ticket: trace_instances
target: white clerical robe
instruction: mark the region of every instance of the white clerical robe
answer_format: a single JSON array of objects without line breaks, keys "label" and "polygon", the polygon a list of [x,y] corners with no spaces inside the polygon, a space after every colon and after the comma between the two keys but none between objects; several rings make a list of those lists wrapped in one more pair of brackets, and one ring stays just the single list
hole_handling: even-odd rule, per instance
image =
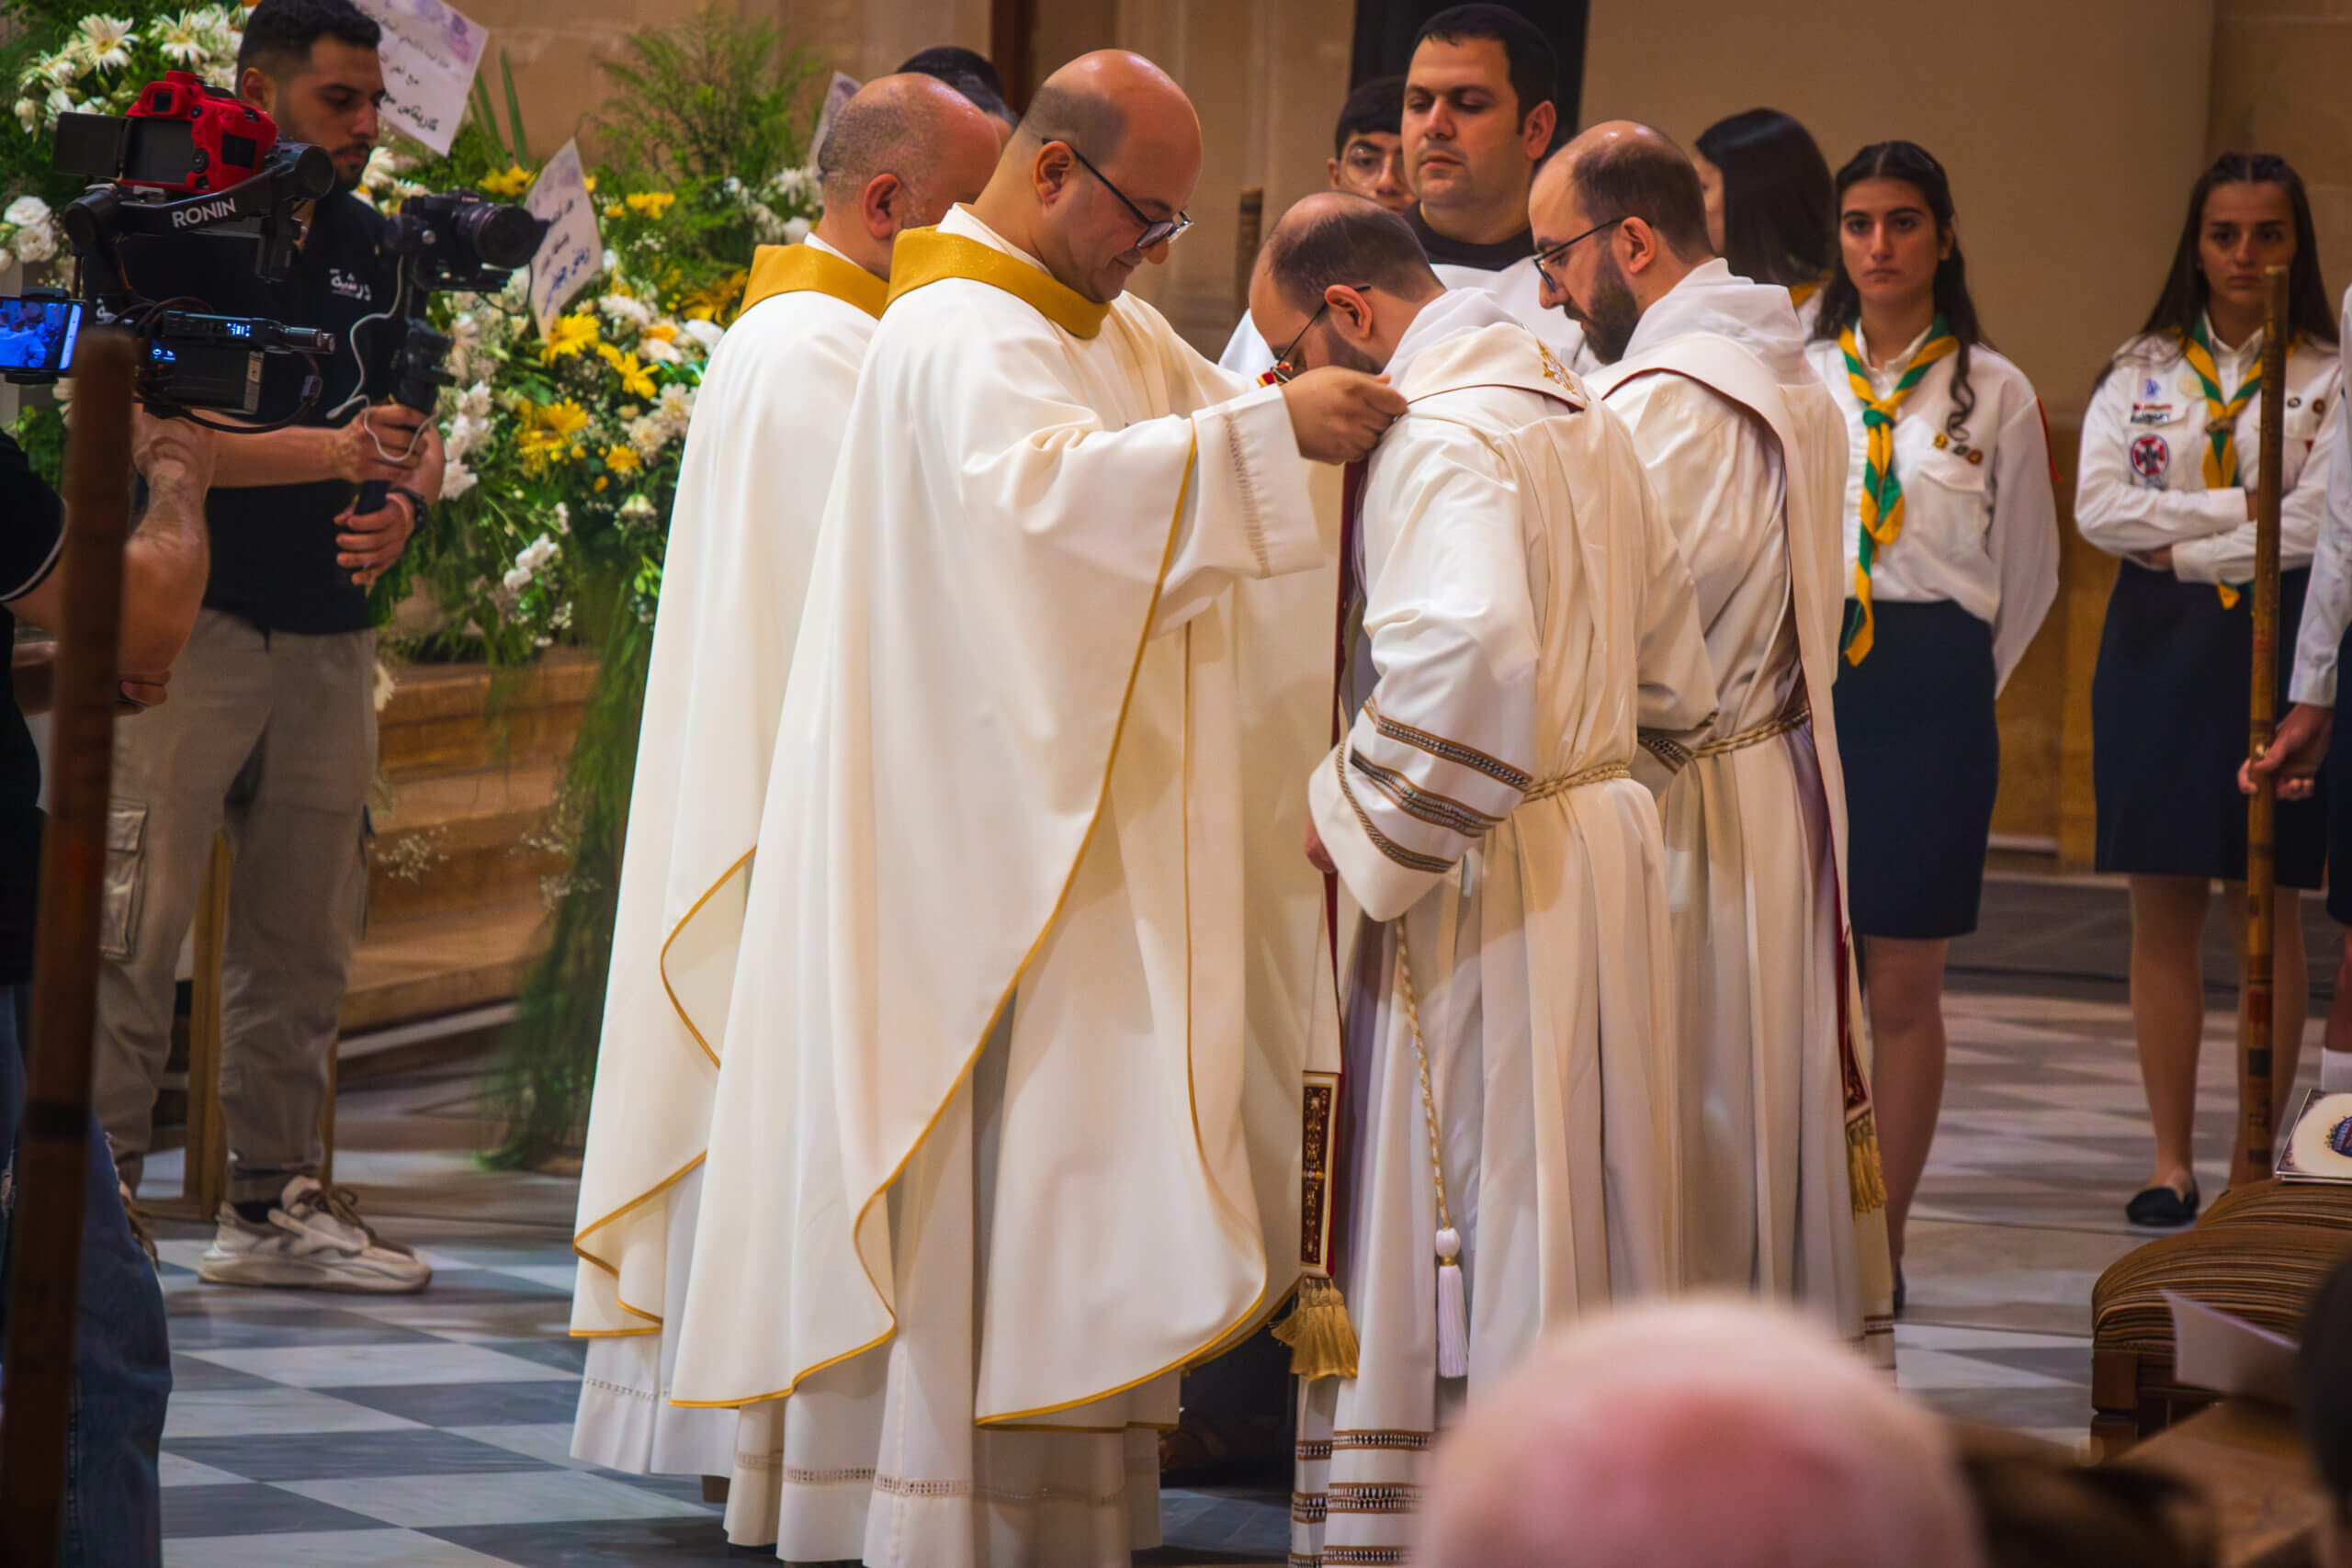
[{"label": "white clerical robe", "polygon": [[574,1241],[581,1260],[571,1328],[591,1339],[573,1454],[619,1471],[725,1474],[732,1465],[733,1416],[673,1409],[666,1403],[708,1122],[760,815],[820,518],[861,364],[888,286],[813,236],[802,245],[763,248],[756,258],[743,311],[711,355],[687,435],[664,560]]},{"label": "white clerical robe", "polygon": [[[1367,465],[1361,510],[1363,630],[1374,682],[1348,734],[1313,773],[1308,793],[1318,835],[1367,919],[1349,985],[1337,1271],[1361,1340],[1358,1376],[1309,1382],[1302,1409],[1293,1563],[1398,1562],[1427,1449],[1466,1398],[1500,1382],[1544,1332],[1617,1300],[1673,1289],[1677,1280],[1673,998],[1663,845],[1654,800],[1629,774],[1639,720],[1688,731],[1706,720],[1714,694],[1688,572],[1655,509],[1627,433],[1536,340],[1484,295],[1452,294],[1422,310],[1389,367],[1411,405]],[[1467,1379],[1440,1376],[1435,1163],[1442,1166],[1446,1217],[1460,1236],[1467,1295]]]},{"label": "white clerical robe", "polygon": [[[1474,290],[1491,294],[1511,316],[1528,328],[1569,368],[1588,377],[1599,367],[1582,325],[1560,309],[1544,310],[1541,300],[1541,276],[1531,255],[1496,271],[1455,264],[1432,264],[1431,270],[1449,291]],[[1259,333],[1253,318],[1246,310],[1217,360],[1222,368],[1255,380],[1272,368],[1281,345],[1269,345]]]},{"label": "white clerical robe", "polygon": [[[1858,1218],[1848,1159],[1849,1096],[1860,1085],[1858,1053],[1842,1031],[1860,1008],[1841,1009],[1844,795],[1829,700],[1844,592],[1838,574],[1846,463],[1844,421],[1811,367],[1788,290],[1736,277],[1720,259],[1698,267],[1645,311],[1623,357],[1593,381],[1631,430],[1662,509],[1690,568],[1717,682],[1715,720],[1691,747],[1658,741],[1645,774],[1662,794],[1681,1021],[1682,1248],[1687,1285],[1758,1289],[1803,1301],[1851,1340],[1863,1337],[1866,1314],[1886,1330],[1883,1214],[1866,1189]],[[1876,1292],[1863,1292],[1866,1255]]]},{"label": "white clerical robe", "polygon": [[1317,567],[1329,557],[1280,390],[1247,391],[1190,351],[1145,303],[1091,304],[962,209],[898,241],[890,302],[870,348],[824,520],[773,773],[738,976],[724,1050],[674,1390],[681,1403],[746,1408],[727,1518],[731,1540],[775,1542],[780,1557],[944,1568],[1007,1563],[1113,1565],[1159,1532],[1154,1427],[1174,1423],[1177,1371],[1251,1329],[1296,1278],[1301,1067],[1331,997],[1319,880],[1297,854],[1263,855],[1264,834],[1327,739],[1330,626],[1247,615],[1234,584]]}]

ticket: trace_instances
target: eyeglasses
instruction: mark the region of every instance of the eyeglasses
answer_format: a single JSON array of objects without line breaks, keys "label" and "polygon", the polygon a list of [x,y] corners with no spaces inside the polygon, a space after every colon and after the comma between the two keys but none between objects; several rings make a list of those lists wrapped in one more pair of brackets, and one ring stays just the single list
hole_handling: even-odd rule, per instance
[{"label": "eyeglasses", "polygon": [[1079,164],[1117,198],[1144,227],[1144,232],[1129,250],[1137,253],[1148,251],[1178,236],[1193,224],[1189,215],[1181,211],[1174,219],[1154,220],[1147,214],[1097,168],[1073,145],[1064,142]]},{"label": "eyeglasses", "polygon": [[[1324,299],[1283,351],[1278,356],[1271,371],[1276,385],[1286,385],[1300,373],[1294,357],[1306,335],[1329,310],[1330,303],[1327,291]],[[1367,283],[1357,285],[1341,285],[1362,292],[1367,291],[1374,286]]]},{"label": "eyeglasses", "polygon": [[1540,276],[1555,288],[1564,288],[1564,285],[1550,274],[1547,264],[1563,257],[1567,251],[1584,240],[1625,221],[1625,217],[1621,216],[1596,225],[1557,244],[1536,253],[1533,259]]}]

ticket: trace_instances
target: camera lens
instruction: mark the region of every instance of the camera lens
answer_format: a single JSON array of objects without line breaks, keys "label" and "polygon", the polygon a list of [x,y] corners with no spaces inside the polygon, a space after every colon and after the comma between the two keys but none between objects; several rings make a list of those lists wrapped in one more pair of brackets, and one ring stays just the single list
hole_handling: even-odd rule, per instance
[{"label": "camera lens", "polygon": [[495,269],[513,269],[529,263],[544,234],[546,224],[519,207],[483,204],[466,213],[463,220],[481,265]]}]

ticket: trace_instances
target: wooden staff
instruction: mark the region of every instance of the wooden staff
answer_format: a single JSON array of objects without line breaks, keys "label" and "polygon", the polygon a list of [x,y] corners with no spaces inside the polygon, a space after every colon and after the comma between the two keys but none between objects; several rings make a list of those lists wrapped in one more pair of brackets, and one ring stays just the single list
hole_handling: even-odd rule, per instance
[{"label": "wooden staff", "polygon": [[1250,279],[1261,243],[1264,199],[1263,187],[1246,187],[1239,193],[1235,291],[1237,310],[1242,314],[1248,311]]},{"label": "wooden staff", "polygon": [[14,1568],[43,1568],[57,1562],[73,1382],[74,1337],[89,1146],[91,1071],[107,820],[111,774],[123,547],[129,526],[133,351],[129,337],[107,330],[85,334],[77,351],[64,490],[68,525],[60,565],[64,608],[53,679],[51,810],[43,849],[24,1111],[17,1140],[11,1280],[0,1389],[0,1562]]},{"label": "wooden staff", "polygon": [[[2238,1187],[2269,1179],[2273,1167],[2274,955],[2277,943],[2275,883],[2275,776],[2256,772],[2256,789],[2248,806],[2247,911],[2239,1054],[2239,1133],[2233,1154],[2231,1184]],[[2259,761],[2273,739],[2276,716],[2279,607],[2280,503],[2289,324],[2289,268],[2276,265],[2267,270],[2265,339],[2262,358],[2261,408],[2250,690],[2250,755]],[[2300,927],[2288,939],[2301,941]]]}]

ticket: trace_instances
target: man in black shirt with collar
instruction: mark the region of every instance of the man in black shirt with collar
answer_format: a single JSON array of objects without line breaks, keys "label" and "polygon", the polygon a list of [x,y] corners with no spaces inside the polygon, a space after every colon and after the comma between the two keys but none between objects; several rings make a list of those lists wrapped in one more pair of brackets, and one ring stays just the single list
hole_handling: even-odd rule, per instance
[{"label": "man in black shirt with collar", "polygon": [[1408,69],[1401,126],[1408,176],[1419,200],[1407,214],[1435,271],[1448,288],[1486,287],[1559,357],[1580,371],[1592,368],[1580,327],[1559,311],[1544,311],[1534,262],[1528,203],[1534,170],[1549,152],[1557,129],[1555,53],[1540,30],[1524,17],[1497,4],[1470,4],[1442,11],[1423,26]]},{"label": "man in black shirt with collar", "polygon": [[[126,1218],[122,1193],[104,1144],[94,1134],[86,1173],[76,1314],[71,1438],[61,1562],[62,1568],[153,1568],[160,1563],[159,1447],[171,1381],[166,1320],[156,1275]],[[212,444],[201,427],[135,415],[132,458],[148,487],[145,507],[125,548],[118,663],[125,698],[149,707],[163,701],[171,666],[198,615],[208,560],[202,503],[213,460]],[[43,823],[40,759],[10,682],[0,682],[0,1258],[6,1255],[14,1202],[14,1143],[23,1110],[23,1063]],[[17,618],[53,631],[62,626],[65,602],[57,569],[67,520],[59,496],[34,474],[17,443],[0,433],[0,648],[12,648]],[[126,716],[125,728],[147,719]]]},{"label": "man in black shirt with collar", "polygon": [[[282,140],[321,145],[334,159],[340,188],[313,204],[292,273],[278,284],[254,278],[250,242],[194,236],[125,255],[132,283],[150,298],[195,295],[218,313],[265,317],[335,334],[319,400],[284,429],[221,438],[208,513],[213,561],[203,610],[177,668],[174,704],[119,737],[95,1092],[97,1111],[125,1181],[136,1191],[169,1043],[177,953],[190,926],[215,832],[226,831],[234,855],[225,953],[222,1095],[232,1160],[230,1193],[198,1275],[210,1282],[385,1292],[421,1290],[431,1271],[408,1250],[379,1241],[343,1197],[320,1187],[318,1131],[351,952],[364,923],[368,793],[376,769],[375,645],[367,591],[396,559],[440,485],[444,457],[430,419],[386,403],[401,323],[415,303],[399,299],[397,264],[379,249],[385,222],[353,195],[377,138],[383,85],[378,25],[347,0],[263,0],[245,15],[238,96],[273,115]],[[258,414],[265,424],[296,412],[308,367],[289,355],[266,360]],[[359,513],[356,487],[380,479],[392,487],[382,507]]]}]

